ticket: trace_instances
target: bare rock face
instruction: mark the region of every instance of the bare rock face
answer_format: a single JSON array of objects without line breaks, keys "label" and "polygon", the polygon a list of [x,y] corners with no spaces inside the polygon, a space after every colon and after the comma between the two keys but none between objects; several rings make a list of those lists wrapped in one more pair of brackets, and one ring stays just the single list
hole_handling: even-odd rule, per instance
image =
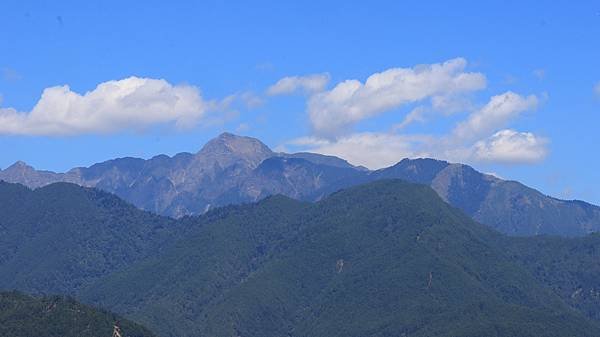
[{"label": "bare rock face", "polygon": [[264,144],[255,138],[238,136],[228,133],[224,133],[216,138],[211,140],[195,155],[195,165],[202,167],[212,167],[216,165],[222,168],[226,168],[235,164],[253,169],[257,167],[261,162],[267,158],[274,156],[274,153]]},{"label": "bare rock face", "polygon": [[[365,169],[356,168],[342,159],[335,157],[309,153],[293,154],[275,153],[264,144],[255,138],[238,136],[230,133],[224,133],[210,141],[196,154],[181,153],[171,157],[164,155],[156,156],[148,160],[127,157],[111,160],[86,167],[75,168],[65,173],[38,171],[22,162],[18,162],[4,171],[0,171],[0,180],[24,184],[33,189],[57,182],[72,182],[83,186],[98,188],[115,194],[141,208],[165,215],[177,217],[205,212],[211,208],[228,204],[256,201],[272,194],[285,194],[301,199],[311,199],[315,191],[328,184],[329,180],[337,180],[350,174],[357,174]],[[337,171],[344,171],[345,175],[339,176]]]},{"label": "bare rock face", "polygon": [[19,183],[32,188],[37,188],[56,182],[63,181],[65,175],[47,171],[37,171],[32,167],[21,161],[17,161],[17,162],[0,172],[0,179],[9,182]]},{"label": "bare rock face", "polygon": [[115,194],[140,208],[164,215],[175,217],[201,213],[218,206],[256,201],[270,195],[281,194],[301,200],[315,201],[341,189],[375,180],[398,179],[429,185],[447,202],[465,212],[476,220],[507,234],[520,235],[552,234],[559,235],[582,235],[600,230],[600,208],[580,201],[564,201],[549,197],[517,182],[503,180],[477,171],[469,166],[431,159],[406,159],[388,168],[372,171],[352,165],[343,159],[314,153],[300,153],[290,154],[274,152],[257,139],[225,133],[210,141],[196,154],[182,153],[173,156],[159,155],[147,160],[136,158],[118,158],[87,167],[75,168],[65,173],[38,171],[21,161],[0,172],[0,180],[22,184],[34,189],[56,182],[69,182],[88,187],[95,187]]}]

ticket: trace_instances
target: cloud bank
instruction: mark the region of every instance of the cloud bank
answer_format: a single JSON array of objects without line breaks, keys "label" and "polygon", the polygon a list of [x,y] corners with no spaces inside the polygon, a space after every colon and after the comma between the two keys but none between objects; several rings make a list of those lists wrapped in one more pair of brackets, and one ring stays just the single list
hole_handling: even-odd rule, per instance
[{"label": "cloud bank", "polygon": [[56,86],[45,89],[37,103],[30,112],[21,112],[11,108],[0,108],[0,134],[17,135],[42,135],[49,136],[72,135],[95,133],[109,133],[127,129],[142,129],[159,124],[169,123],[179,128],[189,128],[197,125],[207,111],[209,103],[205,102],[197,88],[189,85],[173,85],[164,80],[147,78],[130,77],[122,80],[108,81],[100,84],[93,90],[80,95],[66,86]]},{"label": "cloud bank", "polygon": [[476,163],[529,164],[541,161],[547,156],[549,139],[527,132],[521,132],[505,127],[524,113],[538,108],[539,100],[535,95],[523,96],[510,91],[505,93],[493,96],[482,107],[471,112],[464,120],[460,121],[445,134],[400,134],[395,131],[401,130],[408,124],[415,121],[424,122],[425,109],[417,108],[408,113],[403,122],[395,126],[392,131],[347,133],[335,138],[323,137],[316,135],[295,139],[286,144],[303,150],[342,157],[357,165],[362,165],[372,169],[376,169],[392,165],[404,158],[430,157],[458,162]]},{"label": "cloud bank", "polygon": [[411,68],[394,68],[370,75],[364,83],[357,80],[347,80],[337,84],[333,89],[317,93],[309,98],[308,105],[308,114],[315,133],[319,136],[333,138],[341,135],[349,131],[351,127],[360,121],[409,103],[417,102],[429,98],[434,98],[438,100],[442,97],[449,97],[482,89],[486,86],[486,79],[483,74],[465,72],[467,61],[461,57],[441,63],[428,65],[422,65]]}]

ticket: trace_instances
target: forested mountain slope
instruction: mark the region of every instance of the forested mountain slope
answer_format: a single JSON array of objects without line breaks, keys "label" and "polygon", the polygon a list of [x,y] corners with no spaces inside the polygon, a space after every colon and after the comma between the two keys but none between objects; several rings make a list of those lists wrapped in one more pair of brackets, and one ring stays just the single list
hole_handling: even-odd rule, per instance
[{"label": "forested mountain slope", "polygon": [[[507,251],[503,236],[475,222],[458,210],[449,206],[429,187],[392,180],[384,180],[338,192],[315,204],[305,204],[280,196],[269,198],[255,205],[238,206],[216,211],[218,220],[194,227],[195,231],[160,255],[102,279],[82,293],[83,299],[112,309],[145,324],[164,336],[515,336],[589,336],[599,334],[598,325],[566,304]],[[196,218],[185,218],[183,222],[194,222]]]},{"label": "forested mountain slope", "polygon": [[0,292],[0,336],[11,337],[31,337],[35,336],[46,337],[112,337],[113,325],[117,322],[124,336],[131,337],[156,337],[150,331],[139,325],[103,310],[99,310],[79,303],[72,299],[59,296],[41,297],[32,297],[16,292]]},{"label": "forested mountain slope", "polygon": [[0,288],[21,290],[34,293],[75,295],[81,287],[101,277],[159,252],[162,247],[178,236],[183,229],[177,221],[139,210],[111,194],[97,190],[66,183],[53,184],[33,191],[21,185],[0,182]]}]

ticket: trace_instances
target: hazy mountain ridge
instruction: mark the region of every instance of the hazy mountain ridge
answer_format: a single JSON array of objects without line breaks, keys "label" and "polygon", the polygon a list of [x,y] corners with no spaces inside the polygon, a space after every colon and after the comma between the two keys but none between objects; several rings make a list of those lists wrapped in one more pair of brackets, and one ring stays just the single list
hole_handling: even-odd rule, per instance
[{"label": "hazy mountain ridge", "polygon": [[132,158],[121,158],[93,165],[88,168],[76,168],[64,173],[38,171],[20,162],[0,172],[0,180],[19,183],[35,188],[59,181],[70,182],[89,187],[95,187],[115,194],[140,208],[164,215],[178,217],[190,214],[201,214],[209,209],[225,205],[256,201],[269,195],[282,194],[301,200],[314,201],[343,188],[380,179],[397,178],[430,185],[444,200],[464,211],[478,221],[511,235],[551,234],[573,236],[583,235],[600,230],[600,207],[578,201],[565,201],[546,196],[517,182],[503,180],[493,176],[481,173],[466,165],[430,159],[406,159],[391,167],[373,171],[353,166],[343,159],[311,153],[286,154],[273,152],[257,139],[225,133],[208,142],[197,154],[181,153],[171,157],[160,155],[147,160]]}]

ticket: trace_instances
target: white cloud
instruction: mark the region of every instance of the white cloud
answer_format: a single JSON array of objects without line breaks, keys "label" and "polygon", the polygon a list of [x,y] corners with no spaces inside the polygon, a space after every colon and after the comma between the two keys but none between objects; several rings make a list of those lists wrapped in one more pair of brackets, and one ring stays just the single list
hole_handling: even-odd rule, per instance
[{"label": "white cloud", "polygon": [[[318,92],[309,97],[307,111],[313,130],[311,136],[294,139],[280,147],[286,149],[290,144],[295,150],[308,151],[343,157],[352,163],[375,169],[392,165],[406,157],[431,157],[458,162],[534,163],[543,160],[548,152],[548,140],[528,132],[520,132],[506,129],[515,120],[527,112],[536,109],[546,98],[547,94],[523,96],[510,91],[491,97],[485,105],[479,107],[472,101],[474,92],[486,88],[486,79],[483,74],[465,71],[467,64],[466,60],[459,58],[442,63],[405,68],[394,68],[369,76],[364,83],[357,80],[348,80],[337,84],[330,90]],[[382,113],[409,104],[414,106],[401,122],[391,127],[390,131],[352,132],[352,127],[361,121],[374,117]],[[451,115],[457,112],[469,112],[469,116],[446,131],[411,135],[397,133],[412,123],[428,121],[437,114]]]},{"label": "white cloud", "polygon": [[599,82],[595,85],[594,89],[594,93],[595,91],[596,96],[600,97],[600,82]]},{"label": "white cloud", "polygon": [[315,94],[309,99],[308,106],[309,117],[314,130],[317,135],[329,137],[338,136],[348,131],[351,126],[359,121],[379,114],[402,105],[437,96],[455,95],[482,89],[486,86],[486,80],[484,75],[480,73],[468,73],[464,71],[467,64],[466,59],[456,58],[440,64],[422,65],[411,68],[393,68],[370,76],[364,84],[357,80],[347,80],[338,84],[331,90]]},{"label": "white cloud", "polygon": [[210,103],[205,102],[197,88],[189,85],[173,85],[161,79],[130,77],[125,79],[105,82],[100,84],[93,90],[82,95],[72,91],[68,86],[56,86],[45,89],[40,99],[30,112],[19,112],[12,108],[0,108],[0,134],[31,135],[72,135],[88,133],[108,133],[126,129],[141,129],[158,124],[170,123],[179,128],[194,127],[204,115]]},{"label": "white cloud", "polygon": [[528,132],[519,132],[512,130],[501,130],[485,140],[480,141],[475,144],[473,155],[475,160],[491,162],[510,163],[532,163],[541,161],[546,157],[548,140]]},{"label": "white cloud", "polygon": [[304,76],[296,76],[284,77],[267,89],[267,94],[272,96],[290,94],[299,90],[301,90],[307,93],[313,93],[323,91],[330,80],[329,74],[325,73],[321,74],[315,74]]},{"label": "white cloud", "polygon": [[364,133],[357,133],[341,137],[334,140],[330,140],[312,137],[303,137],[289,142],[288,145],[299,146],[308,151],[328,155],[334,155],[345,159],[355,165],[361,165],[372,169],[376,169],[390,166],[407,157],[420,157],[431,156],[427,153],[417,151],[418,146],[417,144],[430,141],[427,136],[406,136],[389,133],[366,132]]},{"label": "white cloud", "polygon": [[444,137],[423,134],[419,135],[404,135],[382,132],[368,132],[356,133],[340,137],[334,140],[312,137],[304,137],[293,140],[280,147],[284,151],[289,151],[290,144],[293,150],[306,151],[341,157],[356,165],[362,165],[371,169],[377,169],[391,166],[405,158],[419,158],[426,157],[471,164],[484,162],[489,163],[514,164],[527,164],[536,163],[544,160],[548,152],[548,140],[528,132],[520,132],[512,130],[502,130],[482,140],[457,144],[451,144],[445,141]]},{"label": "white cloud", "polygon": [[463,121],[458,123],[446,133],[434,134],[403,135],[395,133],[413,122],[423,122],[431,113],[431,108],[420,106],[412,110],[401,123],[394,126],[391,132],[364,132],[343,135],[333,138],[316,135],[296,139],[288,143],[302,150],[343,157],[355,165],[362,165],[372,169],[376,169],[392,165],[404,158],[431,157],[456,162],[471,163],[486,162],[520,164],[536,163],[543,160],[548,152],[548,140],[530,133],[504,129],[511,122],[525,112],[536,108],[539,100],[535,95],[522,96],[512,92],[507,92],[503,94],[491,97],[488,103],[473,112]]},{"label": "white cloud", "polygon": [[457,125],[453,132],[453,137],[460,140],[466,140],[479,138],[506,126],[506,124],[514,119],[524,112],[536,108],[538,104],[538,98],[533,95],[525,97],[512,92],[506,92],[506,93],[492,97],[488,103],[481,109],[471,114],[467,120]]}]

